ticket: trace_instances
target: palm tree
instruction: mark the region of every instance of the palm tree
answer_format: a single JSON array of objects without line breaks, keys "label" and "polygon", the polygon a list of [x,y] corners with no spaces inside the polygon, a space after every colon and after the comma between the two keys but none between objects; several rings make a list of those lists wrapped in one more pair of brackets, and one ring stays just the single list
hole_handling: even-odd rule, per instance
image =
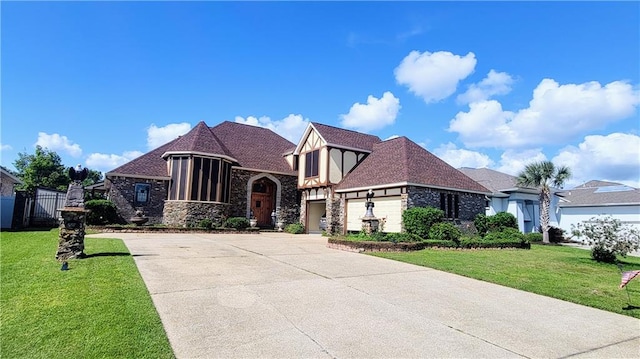
[{"label": "palm tree", "polygon": [[540,219],[543,235],[543,243],[550,243],[549,238],[549,214],[551,199],[551,186],[561,188],[566,180],[571,177],[571,170],[565,166],[556,167],[551,161],[542,161],[526,165],[524,169],[517,177],[517,184],[520,186],[540,188],[540,205],[541,203]]}]

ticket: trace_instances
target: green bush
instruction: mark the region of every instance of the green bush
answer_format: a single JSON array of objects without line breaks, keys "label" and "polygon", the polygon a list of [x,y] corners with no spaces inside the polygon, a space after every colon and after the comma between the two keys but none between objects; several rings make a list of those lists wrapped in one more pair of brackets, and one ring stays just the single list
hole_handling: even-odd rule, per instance
[{"label": "green bush", "polygon": [[86,209],[91,211],[87,214],[87,224],[92,225],[117,224],[121,222],[119,217],[117,213],[117,209],[114,203],[108,200],[90,200],[85,203],[85,209]]},{"label": "green bush", "polygon": [[549,229],[549,241],[552,243],[560,243],[564,241],[564,232],[565,231],[560,228],[551,226]]},{"label": "green bush", "polygon": [[534,232],[530,233],[527,233],[524,235],[526,240],[530,242],[542,242],[543,238],[542,233]]},{"label": "green bush", "polygon": [[518,229],[518,225],[516,217],[512,214],[507,212],[500,212],[490,216],[486,217],[487,221],[488,231],[499,231],[503,228],[513,228]]},{"label": "green bush", "polygon": [[211,219],[205,218],[206,219],[202,219],[198,224],[198,227],[202,228],[211,229],[213,226],[213,222]]},{"label": "green bush", "polygon": [[521,233],[518,229],[512,228],[506,227],[508,228],[502,228],[502,230],[489,232],[485,235],[484,240],[491,241],[501,241],[508,240],[521,241],[519,242],[525,241],[525,237],[523,233]]},{"label": "green bush", "polygon": [[406,233],[413,234],[425,239],[428,238],[430,228],[434,224],[442,221],[444,217],[444,213],[442,210],[431,207],[415,207],[405,210],[402,214],[402,222]]},{"label": "green bush", "polygon": [[468,249],[473,248],[521,248],[530,249],[530,243],[526,241],[522,241],[517,239],[497,239],[489,240],[485,239],[469,238],[462,238],[459,247]]},{"label": "green bush", "polygon": [[228,228],[232,228],[238,230],[243,230],[249,227],[250,225],[250,221],[243,217],[229,217],[224,223],[224,227]]},{"label": "green bush", "polygon": [[488,224],[487,217],[486,215],[481,213],[482,214],[477,214],[473,222],[480,236],[484,236],[487,233],[488,229]]},{"label": "green bush", "polygon": [[442,222],[440,223],[436,223],[432,225],[429,231],[429,240],[452,241],[458,243],[462,234],[460,230],[451,223]]},{"label": "green bush", "polygon": [[394,243],[405,242],[416,242],[423,241],[421,237],[413,234],[407,233],[387,233],[386,236],[386,240]]},{"label": "green bush", "polygon": [[614,263],[617,255],[624,256],[631,252],[640,250],[640,231],[628,224],[622,223],[619,219],[615,219],[610,216],[599,216],[574,226],[574,235],[581,237],[585,237],[586,241],[592,248],[591,257],[599,262]]},{"label": "green bush", "polygon": [[288,233],[295,234],[300,234],[304,233],[305,229],[303,225],[299,223],[292,223],[288,225],[287,225],[284,230]]}]

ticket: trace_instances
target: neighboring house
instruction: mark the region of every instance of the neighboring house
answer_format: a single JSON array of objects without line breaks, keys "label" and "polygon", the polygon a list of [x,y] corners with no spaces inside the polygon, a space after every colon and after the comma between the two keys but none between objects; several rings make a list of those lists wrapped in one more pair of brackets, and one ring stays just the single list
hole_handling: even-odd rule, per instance
[{"label": "neighboring house", "polygon": [[325,216],[331,233],[362,230],[361,218],[365,211],[365,194],[370,189],[374,190],[374,214],[384,221],[384,232],[402,231],[401,216],[403,210],[415,206],[432,206],[443,209],[447,218],[459,221],[472,221],[476,214],[484,212],[485,197],[490,191],[405,137],[384,141],[374,136],[311,122],[297,146],[268,129],[225,121],[211,129],[202,121],[189,133],[107,173],[105,183],[109,198],[114,201],[124,219],[132,217],[136,210],[143,210],[153,223],[183,226],[195,225],[205,217],[218,222],[230,216],[257,217],[259,226],[271,226],[271,213],[276,211],[285,223],[302,222],[309,233],[319,231],[320,218]]},{"label": "neighboring house", "polygon": [[624,223],[631,225],[640,231],[640,189],[613,182],[599,181],[590,181],[571,189],[562,191],[557,193],[560,198],[558,203],[559,213],[559,226],[569,235],[571,234],[573,227],[579,223],[584,223],[597,216],[610,216]]},{"label": "neighboring house", "polygon": [[[520,231],[524,233],[539,232],[540,220],[540,211],[539,190],[535,188],[521,187],[517,185],[517,177],[508,174],[486,168],[481,168],[475,169],[467,167],[458,169],[462,172],[491,191],[487,202],[486,211],[487,216],[502,212],[506,212],[510,213],[516,217]],[[556,214],[553,210],[554,204],[558,200],[554,198],[550,209],[550,224],[555,226],[557,225]]]},{"label": "neighboring house", "polygon": [[16,196],[15,187],[23,182],[3,167],[0,167],[0,212],[1,216],[0,223],[0,227],[4,229],[12,227],[14,207],[15,206]]}]

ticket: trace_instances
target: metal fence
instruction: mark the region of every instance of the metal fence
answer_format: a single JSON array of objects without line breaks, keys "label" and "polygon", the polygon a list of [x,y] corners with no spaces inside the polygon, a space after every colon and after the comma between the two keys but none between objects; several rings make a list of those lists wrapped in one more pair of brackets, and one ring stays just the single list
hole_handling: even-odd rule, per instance
[{"label": "metal fence", "polygon": [[38,190],[35,195],[29,196],[22,192],[16,193],[15,205],[13,213],[13,228],[28,227],[54,227],[58,226],[60,213],[58,210],[63,207],[66,197],[66,193],[49,190]]}]

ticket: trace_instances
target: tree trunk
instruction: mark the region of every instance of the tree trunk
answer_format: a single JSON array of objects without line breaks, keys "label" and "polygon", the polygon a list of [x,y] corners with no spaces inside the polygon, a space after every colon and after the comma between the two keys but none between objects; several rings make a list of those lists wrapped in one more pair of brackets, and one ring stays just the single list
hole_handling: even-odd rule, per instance
[{"label": "tree trunk", "polygon": [[550,244],[549,233],[549,217],[550,199],[549,190],[544,188],[540,192],[541,211],[540,216],[543,238],[543,244]]}]

